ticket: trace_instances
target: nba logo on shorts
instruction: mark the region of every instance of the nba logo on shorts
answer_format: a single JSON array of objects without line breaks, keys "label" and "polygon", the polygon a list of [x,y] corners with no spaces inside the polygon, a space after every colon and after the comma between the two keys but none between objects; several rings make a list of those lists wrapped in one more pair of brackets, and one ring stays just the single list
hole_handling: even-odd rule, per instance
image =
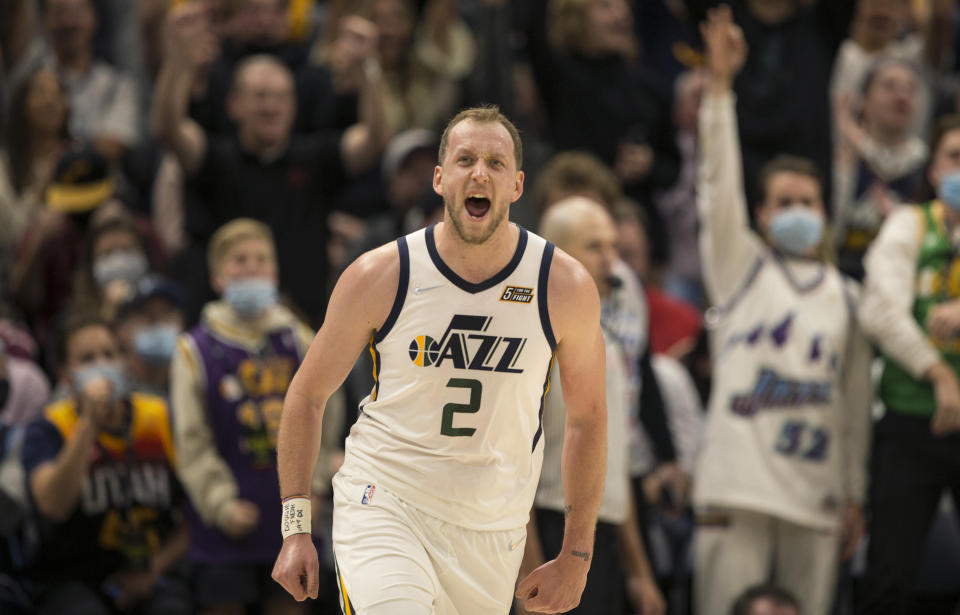
[{"label": "nba logo on shorts", "polygon": [[372,500],[375,490],[375,485],[367,485],[364,490],[363,495],[361,500],[361,504],[369,504]]}]

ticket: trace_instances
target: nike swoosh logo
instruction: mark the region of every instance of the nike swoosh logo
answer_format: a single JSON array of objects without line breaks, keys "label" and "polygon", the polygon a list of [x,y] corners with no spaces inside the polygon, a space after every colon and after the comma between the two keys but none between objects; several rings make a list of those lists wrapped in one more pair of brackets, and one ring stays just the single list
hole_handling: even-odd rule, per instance
[{"label": "nike swoosh logo", "polygon": [[420,294],[427,291],[442,287],[445,285],[441,284],[437,285],[428,287],[420,287],[418,286],[413,288],[412,291],[415,294]]},{"label": "nike swoosh logo", "polygon": [[519,541],[515,543],[508,545],[508,550],[512,552],[522,545],[525,545],[526,538],[524,538]]}]

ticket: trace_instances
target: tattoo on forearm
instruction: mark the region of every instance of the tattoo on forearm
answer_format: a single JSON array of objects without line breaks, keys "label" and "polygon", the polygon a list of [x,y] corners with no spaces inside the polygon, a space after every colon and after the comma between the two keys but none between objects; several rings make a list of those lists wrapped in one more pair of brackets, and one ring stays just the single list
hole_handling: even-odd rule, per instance
[{"label": "tattoo on forearm", "polygon": [[589,553],[580,551],[574,550],[570,553],[575,557],[581,558],[586,562],[590,561],[589,560]]}]

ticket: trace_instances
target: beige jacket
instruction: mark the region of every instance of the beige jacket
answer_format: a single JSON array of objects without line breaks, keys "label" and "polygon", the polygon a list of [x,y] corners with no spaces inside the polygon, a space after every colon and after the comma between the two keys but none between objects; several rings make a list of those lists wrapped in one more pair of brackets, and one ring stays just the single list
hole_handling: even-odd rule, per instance
[{"label": "beige jacket", "polygon": [[[237,499],[237,483],[229,467],[219,454],[205,408],[205,383],[199,368],[199,358],[193,345],[186,336],[181,336],[171,363],[170,400],[174,421],[174,439],[178,461],[178,475],[193,505],[205,523],[223,528],[229,503]],[[313,332],[284,307],[277,305],[255,322],[241,321],[229,305],[221,300],[205,305],[201,320],[220,336],[251,346],[259,346],[266,335],[279,328],[292,327],[296,330],[304,354],[313,339]],[[336,459],[342,459],[339,438],[343,426],[344,414],[344,396],[338,391],[328,402],[324,415],[322,447],[314,472],[312,490],[315,495],[325,495],[329,490]]]}]

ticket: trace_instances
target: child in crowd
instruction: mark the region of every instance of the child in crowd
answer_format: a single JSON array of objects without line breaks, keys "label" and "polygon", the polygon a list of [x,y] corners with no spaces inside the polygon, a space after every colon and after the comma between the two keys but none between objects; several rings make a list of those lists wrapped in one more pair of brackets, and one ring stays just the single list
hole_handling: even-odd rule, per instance
[{"label": "child in crowd", "polygon": [[313,336],[309,328],[289,309],[278,303],[278,275],[274,240],[267,225],[242,217],[223,226],[213,235],[207,252],[212,286],[222,299],[206,304],[199,323],[179,339],[171,367],[171,401],[175,415],[175,442],[181,460],[180,475],[189,497],[190,560],[195,564],[195,596],[201,608],[218,613],[244,613],[247,604],[261,604],[265,613],[297,613],[298,604],[269,578],[271,567],[281,547],[280,522],[281,507],[276,465],[276,440],[284,396]]}]

